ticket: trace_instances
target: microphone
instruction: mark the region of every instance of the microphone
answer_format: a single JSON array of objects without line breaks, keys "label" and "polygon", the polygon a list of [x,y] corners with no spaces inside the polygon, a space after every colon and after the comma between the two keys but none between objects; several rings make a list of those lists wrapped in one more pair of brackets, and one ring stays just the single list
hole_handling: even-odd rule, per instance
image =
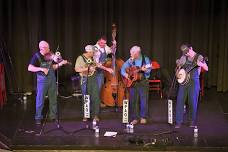
[{"label": "microphone", "polygon": [[59,43],[55,51],[56,53],[59,49]]},{"label": "microphone", "polygon": [[61,53],[58,51],[56,51],[55,54],[56,55],[54,56],[61,57]]}]

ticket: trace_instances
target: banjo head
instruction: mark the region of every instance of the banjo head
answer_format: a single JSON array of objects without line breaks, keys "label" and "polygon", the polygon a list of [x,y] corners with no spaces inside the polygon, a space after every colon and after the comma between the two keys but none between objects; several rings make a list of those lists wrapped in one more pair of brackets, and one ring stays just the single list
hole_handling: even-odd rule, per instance
[{"label": "banjo head", "polygon": [[185,70],[184,69],[180,69],[177,74],[177,79],[178,83],[182,84],[183,83],[184,83],[187,77],[187,74]]}]

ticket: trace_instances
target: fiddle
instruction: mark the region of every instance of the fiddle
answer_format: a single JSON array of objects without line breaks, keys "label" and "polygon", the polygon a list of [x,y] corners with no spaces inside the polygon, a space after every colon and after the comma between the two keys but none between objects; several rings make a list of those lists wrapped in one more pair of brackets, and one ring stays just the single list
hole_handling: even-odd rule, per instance
[{"label": "fiddle", "polygon": [[50,71],[51,66],[53,66],[53,62],[52,64],[53,60],[54,62],[58,64],[56,64],[54,69],[56,69],[61,66],[67,64],[72,65],[72,63],[67,61],[68,60],[64,60],[61,55],[61,53],[57,51],[57,52],[54,53],[50,51],[51,52],[49,52],[44,55],[44,59],[49,62],[49,66],[46,68],[44,68],[42,72],[46,75],[48,75],[49,69]]},{"label": "fiddle", "polygon": [[[59,63],[63,61],[64,59],[62,57],[60,52],[58,51],[57,51],[54,53],[50,51],[49,53],[48,51],[48,53],[44,55],[44,59],[47,61],[52,61],[50,62],[54,61],[55,63]],[[66,61],[67,63],[65,64],[69,64],[72,65],[72,63],[67,61],[66,59]]]}]

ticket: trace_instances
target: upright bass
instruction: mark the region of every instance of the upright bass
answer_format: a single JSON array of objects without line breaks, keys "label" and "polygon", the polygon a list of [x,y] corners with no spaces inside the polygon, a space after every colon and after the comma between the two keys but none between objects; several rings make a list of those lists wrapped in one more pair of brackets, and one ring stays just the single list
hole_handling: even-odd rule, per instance
[{"label": "upright bass", "polygon": [[[107,72],[105,72],[105,82],[102,88],[101,93],[101,99],[104,103],[105,105],[110,106],[122,106],[122,102],[124,98],[125,94],[125,88],[120,74],[120,70],[124,62],[124,61],[120,59],[116,59],[116,45],[114,42],[111,48],[112,50],[112,56],[111,60],[107,61],[104,65],[105,66],[113,69],[113,74],[111,74]],[[112,41],[115,42],[116,40],[116,35],[117,29],[115,24],[113,24],[112,27]]]}]

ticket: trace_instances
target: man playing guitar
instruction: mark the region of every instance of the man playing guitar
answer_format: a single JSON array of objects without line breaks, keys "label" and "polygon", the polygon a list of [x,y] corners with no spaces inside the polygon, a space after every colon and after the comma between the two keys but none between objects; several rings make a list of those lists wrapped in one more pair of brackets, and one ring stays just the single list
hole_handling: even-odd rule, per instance
[{"label": "man playing guitar", "polygon": [[183,122],[184,110],[184,106],[186,99],[189,107],[189,126],[191,127],[195,127],[196,123],[197,107],[198,103],[198,99],[200,88],[199,76],[202,68],[206,71],[208,71],[208,67],[206,63],[203,58],[203,56],[196,53],[193,49],[191,45],[187,44],[183,44],[180,48],[183,54],[181,58],[176,61],[177,67],[176,76],[179,83],[179,87],[178,91],[176,107],[176,124],[175,128],[180,128]]},{"label": "man playing guitar", "polygon": [[[143,76],[138,76],[141,77],[129,86],[130,96],[129,100],[130,106],[130,116],[132,121],[131,124],[137,124],[139,118],[141,124],[145,124],[147,122],[148,114],[148,103],[149,85],[148,78],[150,77],[150,73],[152,68],[151,66],[144,66],[147,65],[151,65],[151,63],[148,57],[144,56],[141,52],[141,48],[138,46],[133,46],[130,50],[130,52],[131,58],[126,61],[123,65],[121,69],[121,74],[124,78],[129,80],[129,82],[132,78],[128,72],[127,74],[127,69],[131,67],[138,67],[136,71],[138,75],[139,74]],[[137,101],[140,100],[140,102]]]}]

